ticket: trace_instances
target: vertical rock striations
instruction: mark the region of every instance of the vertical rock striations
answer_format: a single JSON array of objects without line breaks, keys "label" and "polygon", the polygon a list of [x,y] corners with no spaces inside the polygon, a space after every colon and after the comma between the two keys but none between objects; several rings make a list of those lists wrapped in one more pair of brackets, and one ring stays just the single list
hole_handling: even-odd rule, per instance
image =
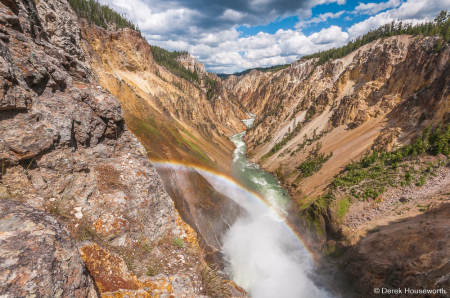
[{"label": "vertical rock striations", "polygon": [[[252,112],[258,114],[254,126],[246,135],[244,139],[248,145],[250,157],[275,174],[291,192],[293,200],[291,216],[311,246],[321,252],[321,269],[341,288],[337,291],[346,297],[378,297],[375,288],[420,290],[427,289],[436,297],[448,297],[450,253],[448,249],[448,198],[442,195],[449,192],[448,159],[445,155],[413,149],[413,143],[430,142],[437,146],[447,146],[448,139],[438,123],[449,123],[450,79],[450,47],[447,43],[438,51],[436,45],[440,36],[429,37],[400,35],[381,39],[365,45],[343,58],[332,60],[322,65],[315,65],[318,58],[293,62],[289,68],[273,73],[253,71],[242,77],[230,77],[223,83]],[[422,136],[424,130],[434,137]],[[405,297],[413,294],[403,292]],[[446,141],[435,142],[440,138]]]}]

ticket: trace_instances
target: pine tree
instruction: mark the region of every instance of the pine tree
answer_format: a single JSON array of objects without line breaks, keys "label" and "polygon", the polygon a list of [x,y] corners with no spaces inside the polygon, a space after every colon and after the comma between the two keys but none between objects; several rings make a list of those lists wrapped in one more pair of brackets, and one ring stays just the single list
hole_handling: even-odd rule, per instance
[{"label": "pine tree", "polygon": [[448,14],[447,10],[443,10],[436,16],[435,21],[436,22],[438,26],[442,26],[447,19],[448,18]]}]

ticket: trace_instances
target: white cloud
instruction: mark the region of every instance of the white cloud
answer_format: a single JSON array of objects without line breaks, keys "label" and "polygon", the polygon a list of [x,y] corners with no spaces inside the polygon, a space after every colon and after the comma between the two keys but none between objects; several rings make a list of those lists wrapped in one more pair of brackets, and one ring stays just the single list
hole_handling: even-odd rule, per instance
[{"label": "white cloud", "polygon": [[237,11],[230,9],[228,9],[224,11],[223,15],[219,17],[221,19],[230,20],[237,23],[245,23],[246,21],[249,17],[248,13],[245,13]]},{"label": "white cloud", "polygon": [[298,28],[305,27],[313,23],[318,23],[325,22],[329,19],[339,18],[345,11],[341,11],[336,13],[327,12],[329,13],[319,14],[318,16],[311,18],[307,20],[303,20],[299,22],[295,25],[295,28]]},{"label": "white cloud", "polygon": [[310,40],[315,44],[329,44],[333,43],[342,44],[346,42],[349,36],[348,32],[343,32],[341,28],[337,26],[331,26],[330,28],[324,29],[317,33],[315,33],[310,36]]},{"label": "white cloud", "polygon": [[411,0],[402,3],[400,7],[383,12],[371,17],[366,20],[351,26],[348,30],[350,38],[354,38],[367,32],[370,30],[375,29],[383,25],[391,22],[395,20],[401,20],[404,22],[410,22],[415,23],[422,22],[434,19],[437,13],[444,9],[450,8],[450,0],[430,0],[426,1],[420,0]]},{"label": "white cloud", "polygon": [[[450,0],[391,0],[381,3],[360,3],[353,12],[360,15],[367,14],[376,14],[361,22],[353,25],[345,32],[340,26],[330,26],[307,35],[296,29],[312,24],[323,23],[330,19],[342,17],[344,10],[336,13],[327,12],[312,17],[312,7],[332,3],[345,4],[345,0],[216,0],[212,3],[206,0],[98,0],[103,4],[107,4],[118,12],[123,13],[137,25],[150,43],[172,50],[186,50],[205,64],[208,70],[228,73],[248,68],[261,67],[289,63],[304,55],[344,45],[348,40],[396,19],[416,22],[434,18],[437,12],[450,6]],[[247,26],[264,25],[296,14],[301,21],[292,29],[281,29],[272,34],[261,32],[251,37],[242,37],[236,28],[243,25]]]},{"label": "white cloud", "polygon": [[354,13],[364,14],[368,14],[372,15],[384,10],[398,7],[404,1],[400,0],[390,0],[386,2],[376,3],[366,3],[368,4],[361,3],[356,7]]},{"label": "white cloud", "polygon": [[[325,50],[331,47],[338,47],[344,45],[347,41],[349,35],[336,25],[329,28],[323,29],[319,32],[306,36],[302,32],[294,30],[279,30],[274,34],[260,33],[254,36],[225,41],[216,47],[210,47],[203,45],[195,45],[188,49],[193,56],[197,57],[208,65],[211,71],[220,72],[233,72],[242,69],[269,66],[289,63],[298,59],[303,55],[313,53],[320,50]],[[238,53],[244,53],[242,56]]]}]

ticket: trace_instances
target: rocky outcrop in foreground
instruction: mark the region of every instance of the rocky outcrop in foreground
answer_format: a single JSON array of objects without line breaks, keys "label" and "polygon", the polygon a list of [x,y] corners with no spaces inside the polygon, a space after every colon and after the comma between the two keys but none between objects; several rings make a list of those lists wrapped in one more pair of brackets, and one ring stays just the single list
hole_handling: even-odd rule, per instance
[{"label": "rocky outcrop in foreground", "polygon": [[0,297],[87,297],[92,298],[97,297],[93,281],[87,270],[74,242],[69,233],[54,217],[47,213],[4,198],[0,202],[0,264]]},{"label": "rocky outcrop in foreground", "polygon": [[[146,287],[147,281],[157,285],[161,279],[167,282],[159,297],[174,296],[198,297],[206,291],[201,285],[201,266],[203,262],[194,231],[179,216],[154,167],[147,159],[145,149],[125,125],[121,106],[117,98],[99,86],[89,66],[83,60],[87,57],[80,45],[80,29],[74,13],[65,0],[51,0],[36,3],[30,0],[1,1],[0,8],[0,158],[1,169],[0,192],[1,203],[0,244],[2,292],[11,297],[94,297],[92,275],[98,293],[118,297],[156,297],[151,293],[156,287]],[[113,282],[115,287],[104,287],[98,278],[97,268]],[[73,244],[89,241],[94,249],[89,253],[85,245],[81,249],[83,260]],[[177,266],[169,265],[176,255],[183,255],[188,262],[176,262]],[[159,278],[137,279],[145,275]],[[114,260],[114,267],[105,261]],[[139,291],[132,295],[126,291]],[[194,288],[192,281],[198,282]]]}]

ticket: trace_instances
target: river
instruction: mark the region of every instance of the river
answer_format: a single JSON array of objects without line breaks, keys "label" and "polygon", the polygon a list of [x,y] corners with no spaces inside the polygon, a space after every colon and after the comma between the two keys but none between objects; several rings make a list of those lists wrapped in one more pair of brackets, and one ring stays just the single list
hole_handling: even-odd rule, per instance
[{"label": "river", "polygon": [[[249,215],[235,222],[224,236],[223,252],[228,263],[226,270],[236,283],[246,289],[253,298],[265,298],[332,297],[325,290],[320,288],[313,282],[314,276],[314,264],[307,251],[285,222],[286,211],[291,202],[287,190],[283,189],[275,177],[247,159],[245,154],[246,146],[242,139],[245,132],[234,135],[230,139],[236,146],[231,167],[231,175],[248,189],[259,194],[260,201],[253,196],[237,193],[230,189],[224,189],[220,190],[241,205],[248,211]],[[243,122],[250,128],[256,116],[252,114],[252,118]]]}]

